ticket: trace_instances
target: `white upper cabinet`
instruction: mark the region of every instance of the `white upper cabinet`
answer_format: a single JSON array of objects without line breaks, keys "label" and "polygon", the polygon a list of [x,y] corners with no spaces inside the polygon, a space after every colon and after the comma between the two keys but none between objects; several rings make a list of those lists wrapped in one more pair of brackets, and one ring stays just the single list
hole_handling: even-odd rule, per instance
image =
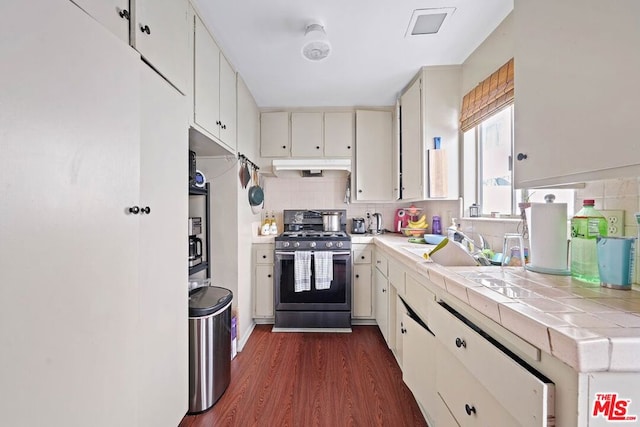
[{"label": "white upper cabinet", "polygon": [[421,85],[422,79],[418,78],[405,92],[400,98],[401,108],[401,130],[402,152],[402,182],[401,195],[402,199],[419,199],[424,197],[425,172],[425,152],[422,137],[422,126]]},{"label": "white upper cabinet", "polygon": [[122,40],[134,47],[151,66],[182,93],[186,94],[188,54],[188,24],[187,20],[188,0],[176,0],[159,2],[152,0],[80,0],[71,0]]},{"label": "white upper cabinet", "polygon": [[[460,93],[461,83],[461,68],[458,66],[424,67],[403,93],[400,99],[401,108],[402,182],[401,198],[407,200],[442,199],[457,199],[459,195],[459,128],[458,123],[461,99]],[[436,136],[440,138],[441,144],[440,148],[436,150],[434,140]]]},{"label": "white upper cabinet", "polygon": [[[514,164],[515,186],[520,188],[569,183],[640,174],[640,151],[635,140],[640,130],[637,117],[640,82],[638,75],[640,68],[640,27],[637,20],[640,15],[640,3],[635,0],[622,0],[607,4],[606,9],[597,1],[569,0],[559,3],[552,0],[528,1],[516,0],[514,8],[515,56],[516,71],[515,88],[515,113]],[[589,30],[602,25],[603,15],[609,24],[603,32]]]},{"label": "white upper cabinet", "polygon": [[354,112],[324,112],[324,155],[327,157],[352,157],[354,150],[355,142],[354,127]]},{"label": "white upper cabinet", "polygon": [[200,18],[194,14],[193,57],[193,106],[192,126],[200,132],[224,146],[228,151],[235,153],[237,143],[236,108],[237,104],[236,89],[236,73],[226,59],[213,38]]},{"label": "white upper cabinet", "polygon": [[324,158],[351,158],[353,154],[355,145],[354,126],[354,115],[353,111],[332,112],[310,111],[296,111],[292,112],[264,112],[261,116],[261,157],[267,157]]},{"label": "white upper cabinet", "polygon": [[103,25],[110,31],[126,43],[129,43],[129,34],[130,18],[131,12],[129,6],[129,0],[71,0],[92,17]]},{"label": "white upper cabinet", "polygon": [[184,94],[186,94],[186,78],[188,59],[187,49],[188,45],[188,27],[187,18],[188,4],[187,0],[175,0],[160,2],[153,0],[135,0],[135,19],[131,33],[132,38],[131,43],[147,62]]},{"label": "white upper cabinet", "polygon": [[392,156],[392,111],[357,110],[356,115],[356,151],[354,193],[356,201],[392,201],[393,195],[392,166],[390,160]]},{"label": "white upper cabinet", "polygon": [[323,114],[320,112],[295,112],[291,114],[291,153],[293,157],[324,157],[323,131]]},{"label": "white upper cabinet", "polygon": [[289,157],[291,151],[290,147],[289,126],[289,112],[263,112],[260,119],[261,125],[261,131],[260,136],[261,146],[260,148],[262,157]]}]

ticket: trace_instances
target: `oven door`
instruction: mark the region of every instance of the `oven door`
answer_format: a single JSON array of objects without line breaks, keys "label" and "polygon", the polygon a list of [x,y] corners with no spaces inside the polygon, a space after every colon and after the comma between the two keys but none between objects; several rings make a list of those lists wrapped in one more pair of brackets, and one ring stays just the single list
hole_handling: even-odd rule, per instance
[{"label": "oven door", "polygon": [[294,292],[294,251],[275,251],[275,275],[274,288],[275,309],[283,311],[287,310],[296,311],[351,311],[351,251],[332,251],[333,269],[333,279],[329,289],[318,290],[315,288],[314,261],[312,251],[311,274],[311,291]]}]

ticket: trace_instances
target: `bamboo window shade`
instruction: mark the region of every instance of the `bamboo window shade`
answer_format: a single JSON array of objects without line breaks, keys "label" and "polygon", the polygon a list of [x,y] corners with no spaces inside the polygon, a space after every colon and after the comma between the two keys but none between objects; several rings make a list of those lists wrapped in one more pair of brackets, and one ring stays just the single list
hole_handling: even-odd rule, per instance
[{"label": "bamboo window shade", "polygon": [[485,119],[503,108],[513,102],[514,98],[514,60],[512,57],[507,63],[502,66],[463,97],[460,121],[460,128],[464,132],[476,126]]}]

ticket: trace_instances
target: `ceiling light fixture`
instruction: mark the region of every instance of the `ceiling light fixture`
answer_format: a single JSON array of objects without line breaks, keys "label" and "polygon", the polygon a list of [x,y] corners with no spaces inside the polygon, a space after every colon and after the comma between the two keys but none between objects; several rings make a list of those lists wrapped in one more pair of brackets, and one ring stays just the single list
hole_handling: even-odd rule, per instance
[{"label": "ceiling light fixture", "polygon": [[404,37],[412,36],[435,34],[439,32],[446,18],[455,12],[456,8],[450,7],[452,8],[440,8],[420,9],[414,10],[408,27]]},{"label": "ceiling light fixture", "polygon": [[331,45],[328,40],[323,24],[313,22],[307,25],[305,30],[304,43],[302,50],[302,55],[307,59],[311,61],[319,61],[328,57],[331,51]]}]

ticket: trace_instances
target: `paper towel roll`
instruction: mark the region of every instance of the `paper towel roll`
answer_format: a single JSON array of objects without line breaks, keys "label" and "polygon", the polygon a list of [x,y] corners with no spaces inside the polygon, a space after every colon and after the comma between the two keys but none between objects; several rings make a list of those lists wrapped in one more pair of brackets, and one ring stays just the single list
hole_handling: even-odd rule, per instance
[{"label": "paper towel roll", "polygon": [[568,259],[567,207],[566,203],[532,203],[525,211],[528,223],[530,250],[530,270],[545,272],[553,274],[565,274],[568,270]]}]

